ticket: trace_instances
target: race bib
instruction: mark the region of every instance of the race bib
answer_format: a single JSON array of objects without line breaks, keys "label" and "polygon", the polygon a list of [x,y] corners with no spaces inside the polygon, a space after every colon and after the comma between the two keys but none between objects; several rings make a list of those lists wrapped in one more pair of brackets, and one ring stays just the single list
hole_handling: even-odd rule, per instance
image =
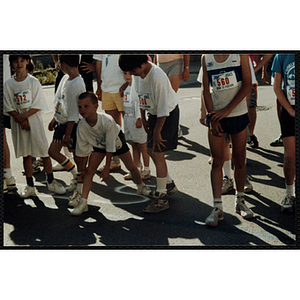
[{"label": "race bib", "polygon": [[293,86],[287,86],[287,95],[288,101],[289,101],[291,105],[295,105],[295,87]]},{"label": "race bib", "polygon": [[58,98],[56,101],[55,110],[55,117],[58,121],[59,123],[63,123],[62,124],[67,122],[67,117],[68,119],[65,103],[62,98]]},{"label": "race bib", "polygon": [[213,88],[217,91],[228,89],[230,89],[238,86],[238,84],[235,72],[234,71],[231,71],[223,73],[219,74],[216,74],[212,75],[212,84]]},{"label": "race bib", "polygon": [[139,102],[140,109],[141,108],[145,110],[148,109],[153,109],[154,106],[152,100],[150,98],[148,93],[146,94],[138,94]]},{"label": "race bib", "polygon": [[129,92],[125,92],[124,95],[124,99],[123,97],[124,101],[124,107],[131,107],[132,105],[131,97]]},{"label": "race bib", "polygon": [[14,97],[16,105],[18,109],[23,109],[30,108],[31,106],[32,98],[31,94],[31,90],[24,90],[26,91],[19,92],[14,94]]}]

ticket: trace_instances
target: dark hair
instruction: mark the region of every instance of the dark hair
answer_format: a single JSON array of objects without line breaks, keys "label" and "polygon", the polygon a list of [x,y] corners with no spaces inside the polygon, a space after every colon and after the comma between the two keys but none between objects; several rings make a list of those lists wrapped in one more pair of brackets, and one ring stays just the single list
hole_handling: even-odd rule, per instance
[{"label": "dark hair", "polygon": [[27,69],[29,73],[32,72],[33,72],[35,66],[32,60],[32,58],[29,62],[29,63],[26,68]]},{"label": "dark hair", "polygon": [[92,104],[98,104],[98,100],[97,96],[92,92],[88,91],[87,92],[81,93],[78,98],[78,100],[83,100],[81,99],[89,98],[91,100]]},{"label": "dark hair", "polygon": [[63,63],[63,62],[67,64],[68,66],[73,67],[78,67],[79,63],[79,55],[68,55],[60,54],[59,57],[60,62]]},{"label": "dark hair", "polygon": [[133,55],[121,54],[119,58],[119,66],[124,72],[127,71],[131,71],[136,68],[140,68],[141,67],[143,63],[147,63],[148,59],[147,55]]},{"label": "dark hair", "polygon": [[16,60],[20,57],[23,59],[29,60],[30,62],[31,58],[30,55],[9,55],[9,61],[11,66],[12,64],[12,62]]}]

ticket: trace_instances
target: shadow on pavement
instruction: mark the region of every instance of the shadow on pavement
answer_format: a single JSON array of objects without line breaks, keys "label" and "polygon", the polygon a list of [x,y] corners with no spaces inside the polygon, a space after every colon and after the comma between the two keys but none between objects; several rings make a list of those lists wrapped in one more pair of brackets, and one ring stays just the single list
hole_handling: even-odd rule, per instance
[{"label": "shadow on pavement", "polygon": [[[131,205],[115,204],[116,208],[129,212],[131,216],[124,220],[111,220],[101,212],[101,205],[89,205],[89,211],[77,217],[72,217],[68,209],[67,200],[54,198],[57,208],[46,207],[43,201],[37,197],[31,198],[36,207],[26,204],[24,200],[15,195],[6,194],[4,198],[4,222],[13,225],[14,229],[9,236],[16,245],[35,247],[83,247],[97,245],[124,247],[157,247],[178,246],[183,245],[177,239],[185,239],[184,246],[190,246],[202,244],[206,246],[248,246],[259,245],[266,246],[271,245],[258,236],[252,235],[238,228],[241,222],[254,222],[260,226],[266,231],[278,237],[281,242],[292,246],[296,242],[276,228],[281,227],[294,233],[295,224],[291,220],[291,216],[287,217],[280,214],[278,204],[257,194],[253,194],[259,201],[250,196],[246,199],[255,206],[254,211],[260,215],[251,221],[244,220],[237,214],[224,214],[225,219],[215,228],[208,228],[204,225],[204,221],[211,211],[210,206],[187,194],[180,192],[170,198],[170,209],[158,214],[143,214],[144,202]],[[93,187],[101,197],[115,198],[119,195],[112,195],[114,187],[119,184],[112,176],[105,189],[100,185]],[[276,220],[270,216],[275,216]]]}]

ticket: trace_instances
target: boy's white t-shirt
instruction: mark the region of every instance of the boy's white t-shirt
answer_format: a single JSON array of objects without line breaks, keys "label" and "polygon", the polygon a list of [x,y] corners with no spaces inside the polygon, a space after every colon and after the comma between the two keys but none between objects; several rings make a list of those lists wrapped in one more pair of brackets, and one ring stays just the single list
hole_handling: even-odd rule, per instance
[{"label": "boy's white t-shirt", "polygon": [[101,87],[102,91],[109,93],[119,93],[119,90],[122,85],[126,82],[124,78],[123,72],[119,66],[119,54],[108,54],[104,55],[93,55],[93,59],[97,60],[102,61],[101,78],[102,82]]},{"label": "boy's white t-shirt", "polygon": [[86,92],[86,87],[83,78],[80,76],[78,76],[72,80],[68,80],[69,75],[65,74],[60,82],[55,95],[54,104],[55,102],[54,114],[55,120],[59,123],[64,124],[69,121],[73,121],[78,122],[79,120],[79,115],[77,103],[78,98],[81,93]]},{"label": "boy's white t-shirt", "polygon": [[147,110],[150,114],[155,115],[158,117],[169,116],[170,112],[174,110],[178,103],[178,98],[175,92],[172,87],[169,79],[163,70],[154,64],[149,62],[152,66],[149,72],[143,80],[140,76],[135,76],[135,79],[132,85],[137,93],[139,98],[140,108]]},{"label": "boy's white t-shirt", "polygon": [[92,127],[87,123],[86,119],[82,119],[78,124],[77,131],[77,140],[75,154],[80,157],[85,157],[93,152],[93,147],[104,149],[106,149],[106,152],[114,152],[122,147],[122,142],[118,136],[120,131],[120,127],[113,119],[110,115],[103,113],[97,113],[97,123]]},{"label": "boy's white t-shirt", "polygon": [[18,82],[12,77],[5,82],[4,87],[4,111],[7,112],[15,111],[21,114],[33,109],[39,109],[39,111],[29,117],[28,120],[30,127],[30,131],[22,130],[21,125],[15,122],[11,116],[11,132],[16,158],[21,157],[25,157],[30,155],[34,157],[48,157],[48,142],[46,137],[42,115],[42,111],[47,111],[47,106],[41,85],[35,77],[29,75],[22,82]]}]

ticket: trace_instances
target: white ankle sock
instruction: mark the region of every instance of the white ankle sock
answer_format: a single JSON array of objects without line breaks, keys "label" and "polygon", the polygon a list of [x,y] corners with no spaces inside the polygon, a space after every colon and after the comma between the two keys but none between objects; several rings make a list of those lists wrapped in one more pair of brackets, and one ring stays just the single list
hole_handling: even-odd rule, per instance
[{"label": "white ankle sock", "polygon": [[224,176],[226,176],[230,179],[234,178],[233,177],[233,173],[231,167],[231,160],[227,160],[229,161],[225,161],[223,165],[223,168]]},{"label": "white ankle sock", "polygon": [[157,184],[157,192],[162,193],[166,193],[167,191],[166,187],[167,181],[167,177],[163,178],[158,178],[157,176],[156,180]]},{"label": "white ankle sock", "polygon": [[290,185],[287,185],[286,183],[286,195],[289,196],[295,196],[295,192],[293,191],[295,191],[294,186],[294,184]]}]

